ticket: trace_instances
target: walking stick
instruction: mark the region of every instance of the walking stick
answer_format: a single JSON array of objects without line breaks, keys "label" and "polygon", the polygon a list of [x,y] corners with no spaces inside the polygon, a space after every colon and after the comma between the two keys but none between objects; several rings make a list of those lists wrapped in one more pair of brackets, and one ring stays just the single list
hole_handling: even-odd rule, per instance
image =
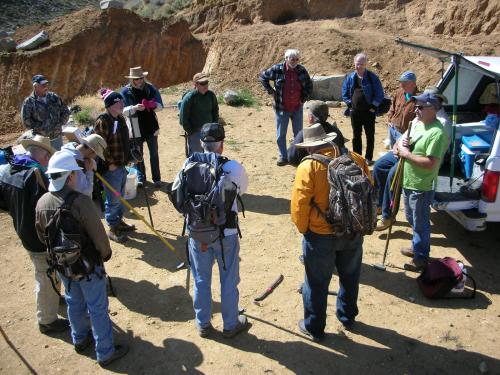
[{"label": "walking stick", "polygon": [[[386,270],[385,262],[388,250],[390,238],[392,231],[392,227],[396,217],[400,199],[401,191],[401,182],[403,177],[404,167],[404,160],[400,157],[398,164],[395,174],[391,183],[390,189],[393,190],[394,195],[391,204],[391,215],[390,219],[391,221],[388,230],[383,257],[382,264],[373,264],[373,267],[379,270],[384,271]],[[409,125],[407,130],[408,134],[407,136],[409,140],[412,126],[411,121]]]},{"label": "walking stick", "polygon": [[97,171],[95,174],[100,181],[121,201],[123,205],[127,207],[131,211],[132,211],[135,216],[145,223],[148,228],[173,252],[175,253],[175,248],[157,231],[146,221],[144,217],[125,200],[118,191],[113,188]]}]

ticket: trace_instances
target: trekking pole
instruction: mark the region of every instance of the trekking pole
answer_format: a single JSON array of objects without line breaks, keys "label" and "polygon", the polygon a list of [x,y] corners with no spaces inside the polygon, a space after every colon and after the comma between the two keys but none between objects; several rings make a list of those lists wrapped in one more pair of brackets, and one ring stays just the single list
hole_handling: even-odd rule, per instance
[{"label": "trekking pole", "polygon": [[175,253],[175,248],[157,231],[146,221],[144,217],[125,200],[121,195],[121,193],[116,190],[97,172],[94,173],[100,181],[121,201],[124,206],[125,206],[131,211],[142,221],[143,221],[146,225],[171,251]]},{"label": "trekking pole", "polygon": [[151,210],[148,196],[145,185],[146,181],[145,177],[144,179],[144,182],[142,186],[142,187],[144,194],[147,207],[150,220],[151,226],[152,227],[154,228],[153,220]]}]

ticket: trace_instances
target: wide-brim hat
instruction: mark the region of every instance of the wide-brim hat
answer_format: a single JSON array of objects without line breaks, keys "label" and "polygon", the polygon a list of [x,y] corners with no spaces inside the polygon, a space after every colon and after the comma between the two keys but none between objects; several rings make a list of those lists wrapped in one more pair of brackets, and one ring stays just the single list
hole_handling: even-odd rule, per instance
[{"label": "wide-brim hat", "polygon": [[46,150],[52,155],[57,151],[51,146],[50,139],[41,135],[37,134],[30,139],[25,139],[21,140],[20,144],[26,149],[31,146],[34,146],[42,148]]},{"label": "wide-brim hat", "polygon": [[99,158],[105,161],[104,151],[107,147],[107,144],[105,140],[100,135],[94,134],[92,134],[84,138],[82,138],[81,143],[92,149],[96,154]]},{"label": "wide-brim hat", "polygon": [[325,133],[325,132],[321,124],[315,124],[311,126],[303,129],[303,133],[304,141],[295,145],[295,146],[299,148],[314,147],[319,146],[326,145],[333,141],[337,137],[337,133],[331,132],[333,133]]},{"label": "wide-brim hat", "polygon": [[148,74],[148,72],[147,71],[143,71],[142,67],[139,66],[137,67],[130,68],[128,76],[125,76],[125,78],[133,79],[137,79],[146,77]]}]

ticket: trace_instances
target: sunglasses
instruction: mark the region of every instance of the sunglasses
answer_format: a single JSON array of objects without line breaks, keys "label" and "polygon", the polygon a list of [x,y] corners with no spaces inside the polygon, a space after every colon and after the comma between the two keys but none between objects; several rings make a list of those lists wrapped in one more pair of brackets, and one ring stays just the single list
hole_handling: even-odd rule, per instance
[{"label": "sunglasses", "polygon": [[208,85],[208,81],[204,82],[196,82],[200,85],[203,86],[207,86]]},{"label": "sunglasses", "polygon": [[134,78],[133,81],[139,81],[144,80],[144,77],[140,77],[142,78]]}]

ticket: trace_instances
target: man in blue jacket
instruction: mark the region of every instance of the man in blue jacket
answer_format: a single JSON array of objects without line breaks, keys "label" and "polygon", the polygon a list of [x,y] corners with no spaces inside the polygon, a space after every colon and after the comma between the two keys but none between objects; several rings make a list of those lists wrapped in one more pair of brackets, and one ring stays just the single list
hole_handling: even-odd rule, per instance
[{"label": "man in blue jacket", "polygon": [[[294,138],[302,130],[303,124],[303,103],[307,101],[312,92],[313,85],[310,77],[307,71],[302,65],[298,64],[300,57],[299,51],[294,49],[285,50],[285,61],[274,65],[261,73],[259,78],[264,88],[269,94],[273,96],[274,102],[273,106],[275,110],[277,133],[277,142],[280,154],[277,165],[282,167],[288,163],[287,154],[286,136],[289,119],[291,119]],[[270,86],[270,81],[274,81],[274,87]]]},{"label": "man in blue jacket", "polygon": [[350,115],[353,134],[352,146],[354,151],[362,156],[362,132],[364,128],[367,142],[365,158],[369,166],[373,164],[373,158],[375,127],[375,119],[378,107],[381,103],[384,97],[384,92],[380,80],[376,74],[366,69],[366,64],[368,59],[366,53],[358,53],[354,59],[355,71],[347,75],[343,83],[342,90],[342,98],[348,108],[345,114]]}]

